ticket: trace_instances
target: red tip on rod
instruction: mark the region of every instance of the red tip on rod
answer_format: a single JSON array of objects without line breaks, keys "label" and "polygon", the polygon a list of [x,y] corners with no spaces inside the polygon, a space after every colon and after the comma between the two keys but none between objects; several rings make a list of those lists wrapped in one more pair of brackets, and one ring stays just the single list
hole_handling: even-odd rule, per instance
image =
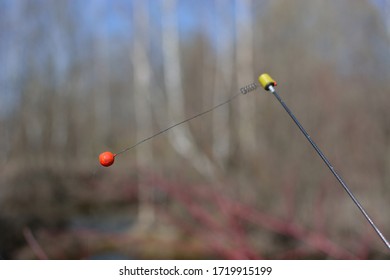
[{"label": "red tip on rod", "polygon": [[111,166],[114,162],[116,154],[114,154],[108,151],[104,152],[99,155],[99,161],[102,166],[107,167]]}]

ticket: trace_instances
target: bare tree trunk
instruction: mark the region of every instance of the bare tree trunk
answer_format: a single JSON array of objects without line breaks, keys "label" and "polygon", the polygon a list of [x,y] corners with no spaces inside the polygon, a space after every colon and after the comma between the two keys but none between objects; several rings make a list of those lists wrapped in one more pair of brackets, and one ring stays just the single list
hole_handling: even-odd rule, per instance
[{"label": "bare tree trunk", "polygon": [[[52,135],[50,143],[56,153],[61,155],[66,154],[70,157],[69,144],[72,132],[69,130],[73,119],[75,127],[80,120],[79,114],[85,108],[85,104],[80,104],[77,100],[78,97],[75,93],[75,79],[76,75],[68,72],[67,74],[72,77],[65,86],[53,89],[52,96],[53,94],[52,101],[53,100],[51,108],[52,114],[51,127]],[[56,1],[58,2],[51,2],[46,4],[46,9],[58,16],[55,21],[52,22],[50,39],[53,41],[50,43],[56,46],[51,54],[52,56],[53,62],[55,65],[56,53],[62,47],[69,53],[75,52],[75,49],[71,35],[74,30],[73,27],[73,23],[66,18],[67,12],[65,12],[68,8],[68,3]],[[75,154],[78,155],[79,153],[76,149]]]},{"label": "bare tree trunk", "polygon": [[[1,72],[2,77],[6,77],[7,81],[13,86],[8,86],[5,92],[8,95],[13,92],[21,91],[22,80],[19,73],[21,72],[19,69],[21,60],[22,46],[18,45],[16,39],[7,50],[4,63],[5,67],[3,65]],[[14,128],[15,117],[8,111],[10,107],[9,104],[3,103],[0,107],[6,112],[5,115],[4,120],[1,120],[1,148],[0,162],[3,163],[7,162],[10,158],[11,154],[15,148],[18,149],[19,147],[13,143],[13,136],[14,130],[19,130]],[[20,29],[21,22],[17,20],[21,17],[21,7],[22,3],[14,3],[11,9],[2,9],[1,16],[5,22],[9,22],[10,26],[14,26],[16,30]],[[11,102],[12,108],[17,106]],[[1,40],[4,35],[0,35]],[[1,30],[2,34],[5,31]]]},{"label": "bare tree trunk", "polygon": [[[134,72],[134,98],[136,117],[136,139],[141,139],[152,134],[152,108],[151,103],[152,99],[151,94],[151,68],[148,54],[150,39],[148,36],[149,32],[149,3],[146,1],[141,4],[137,2],[133,4],[133,13],[135,33],[135,38],[131,54]],[[141,177],[138,181],[138,200],[139,202],[137,230],[145,230],[153,223],[155,216],[153,208],[151,204],[152,195],[152,191],[144,185]],[[151,166],[153,162],[153,152],[150,146],[146,145],[136,149],[136,155],[137,165],[141,167]]]},{"label": "bare tree trunk", "polygon": [[[168,0],[163,2],[163,22],[167,25],[163,30],[163,46],[164,68],[164,75],[167,98],[167,111],[169,114],[169,118],[172,123],[182,120],[186,117],[185,110],[184,94],[182,87],[178,31],[177,24],[175,21],[176,15],[176,0]],[[199,173],[206,177],[213,177],[215,167],[207,157],[195,146],[193,137],[187,126],[180,126],[171,131],[168,135],[173,148],[181,155],[190,161]]]},{"label": "bare tree trunk", "polygon": [[[224,0],[218,0],[216,3],[216,13],[223,16],[226,20],[222,24],[222,26],[218,26],[217,35],[217,44],[216,73],[214,87],[214,103],[216,104],[222,100],[228,99],[231,94],[234,58],[233,39],[232,32],[233,28],[228,11],[229,9]],[[229,156],[230,152],[231,138],[229,121],[230,111],[229,106],[224,106],[213,113],[212,129],[213,137],[213,145],[212,147],[213,155],[221,167],[223,166]]]},{"label": "bare tree trunk", "polygon": [[[253,67],[254,60],[253,55],[253,22],[251,12],[252,14],[252,0],[239,0],[236,5],[240,5],[242,10],[240,16],[236,15],[236,27],[237,35],[236,60],[237,82],[239,87],[240,87],[252,82],[254,78]],[[238,140],[239,150],[243,158],[246,158],[251,155],[256,148],[256,134],[254,121],[255,119],[255,109],[254,104],[250,96],[248,96],[239,100],[238,133],[239,131]]]},{"label": "bare tree trunk", "polygon": [[99,36],[101,37],[95,38],[96,50],[94,60],[95,58],[95,65],[97,80],[97,85],[95,95],[95,119],[96,139],[100,139],[104,144],[109,139],[109,135],[108,130],[110,126],[111,113],[109,85],[109,72],[108,53],[109,55],[108,46],[108,39],[105,37]]}]

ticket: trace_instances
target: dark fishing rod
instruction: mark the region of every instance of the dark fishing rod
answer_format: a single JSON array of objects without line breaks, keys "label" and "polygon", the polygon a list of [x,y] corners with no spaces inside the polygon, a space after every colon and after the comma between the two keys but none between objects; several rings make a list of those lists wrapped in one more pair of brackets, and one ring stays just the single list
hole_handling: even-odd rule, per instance
[{"label": "dark fishing rod", "polygon": [[313,140],[289,108],[277,93],[275,89],[276,83],[269,75],[265,73],[259,77],[259,81],[261,85],[265,90],[269,91],[273,94],[283,107],[310,143],[315,150],[344,189],[361,212],[372,227],[387,247],[390,250],[390,243],[385,237],[373,221],[368,214],[361,204],[354,195],[348,186],[334,168],[330,162]]}]

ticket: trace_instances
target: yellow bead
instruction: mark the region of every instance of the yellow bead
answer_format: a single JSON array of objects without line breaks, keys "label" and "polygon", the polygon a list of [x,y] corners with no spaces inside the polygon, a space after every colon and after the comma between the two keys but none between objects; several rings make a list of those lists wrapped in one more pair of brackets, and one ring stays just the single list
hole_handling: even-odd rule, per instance
[{"label": "yellow bead", "polygon": [[275,86],[278,84],[266,73],[263,73],[263,74],[259,76],[259,81],[261,85],[264,89],[268,90],[268,88],[270,85]]}]

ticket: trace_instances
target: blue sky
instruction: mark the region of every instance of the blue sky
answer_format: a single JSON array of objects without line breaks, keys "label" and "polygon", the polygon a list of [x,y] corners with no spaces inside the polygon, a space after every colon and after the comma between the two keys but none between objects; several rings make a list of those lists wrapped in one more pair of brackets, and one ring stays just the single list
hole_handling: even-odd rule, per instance
[{"label": "blue sky", "polygon": [[[28,70],[25,64],[30,60],[35,60],[39,64],[49,63],[48,52],[51,52],[56,61],[53,75],[55,80],[59,81],[71,58],[86,55],[93,51],[86,48],[85,42],[91,37],[102,38],[107,41],[109,51],[116,52],[121,45],[131,41],[133,29],[130,15],[134,12],[133,7],[145,4],[145,1],[116,1],[104,0],[82,1],[69,1],[63,2],[67,8],[60,12],[64,18],[71,20],[73,30],[70,39],[75,41],[79,46],[70,52],[63,37],[68,35],[57,29],[53,21],[61,21],[61,15],[52,11],[47,3],[55,3],[50,1],[38,0],[31,1],[13,0],[0,0],[0,60],[3,66],[0,70],[0,84],[1,88],[0,117],[8,115],[17,104],[24,73]],[[232,22],[236,19],[246,21],[250,13],[256,13],[256,16],[262,16],[271,0],[261,1],[254,1],[253,11],[248,10],[241,1],[229,0],[218,2],[207,0],[178,0],[176,19],[180,30],[181,40],[191,39],[194,34],[203,34],[210,39],[211,45],[223,49],[217,45],[216,34],[223,38],[234,26]],[[160,43],[159,33],[164,24],[161,19],[162,2],[148,0],[151,23],[151,30],[152,44],[157,48]],[[385,24],[385,20],[389,15],[389,0],[371,0],[379,10]],[[41,31],[42,38],[34,45],[30,45],[36,31]],[[23,8],[27,3],[40,8],[29,14],[28,9],[23,12]],[[217,12],[216,3],[222,3],[223,13]]]}]

